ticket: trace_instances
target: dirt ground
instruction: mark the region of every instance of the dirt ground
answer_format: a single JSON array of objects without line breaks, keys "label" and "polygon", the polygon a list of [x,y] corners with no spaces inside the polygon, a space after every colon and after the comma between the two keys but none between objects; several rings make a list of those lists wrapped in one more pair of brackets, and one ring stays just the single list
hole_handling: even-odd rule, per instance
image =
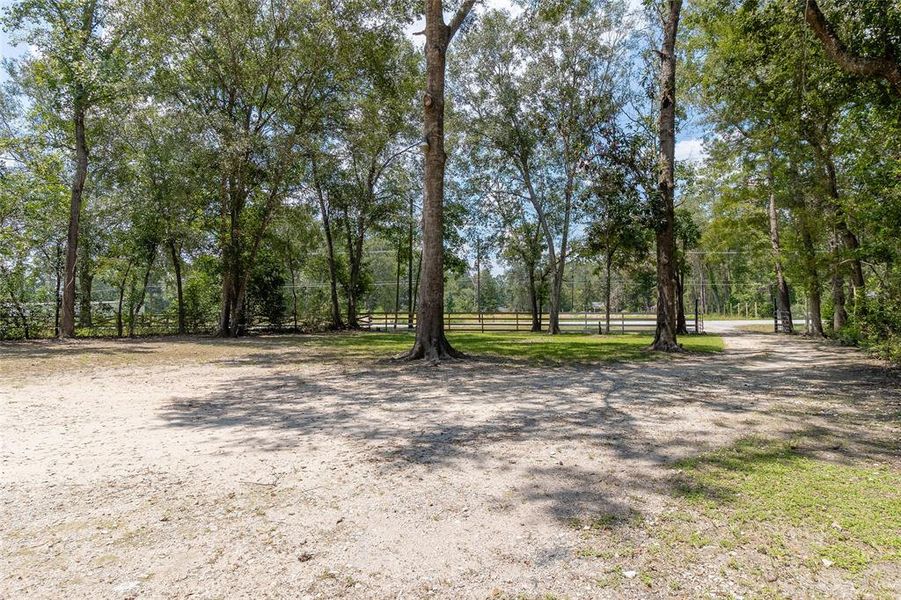
[{"label": "dirt ground", "polygon": [[[898,450],[900,391],[898,373],[858,352],[794,338],[748,334],[728,336],[726,353],[633,363],[552,367],[496,360],[473,360],[432,368],[381,361],[343,361],[288,336],[231,341],[166,340],[51,342],[0,345],[0,597],[399,598],[474,598],[741,597],[749,591],[721,571],[722,552],[712,551],[689,564],[676,555],[656,554],[658,585],[640,581],[628,570],[644,542],[633,539],[631,552],[589,557],[579,554],[584,535],[575,524],[598,515],[638,515],[651,526],[672,504],[672,462],[752,435],[805,437],[814,451],[831,460],[877,463],[901,469]],[[855,580],[825,574],[821,581],[771,580],[778,592],[791,597],[858,596]],[[614,589],[598,581],[613,565],[627,577]],[[899,572],[890,568],[881,583],[897,590]]]}]

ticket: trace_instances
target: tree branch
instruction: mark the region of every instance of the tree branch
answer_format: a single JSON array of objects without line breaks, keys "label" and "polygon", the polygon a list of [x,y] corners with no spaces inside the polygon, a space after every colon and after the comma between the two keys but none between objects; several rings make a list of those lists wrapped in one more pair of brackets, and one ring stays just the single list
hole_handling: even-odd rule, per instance
[{"label": "tree branch", "polygon": [[879,57],[864,57],[856,55],[849,51],[823,13],[815,0],[806,0],[805,17],[807,22],[815,34],[821,41],[828,56],[848,73],[869,78],[883,78],[889,82],[897,95],[901,96],[901,65],[890,55]]},{"label": "tree branch", "polygon": [[478,0],[465,0],[459,8],[448,26],[449,33],[448,34],[448,40],[452,39],[463,23],[468,15],[471,11]]}]

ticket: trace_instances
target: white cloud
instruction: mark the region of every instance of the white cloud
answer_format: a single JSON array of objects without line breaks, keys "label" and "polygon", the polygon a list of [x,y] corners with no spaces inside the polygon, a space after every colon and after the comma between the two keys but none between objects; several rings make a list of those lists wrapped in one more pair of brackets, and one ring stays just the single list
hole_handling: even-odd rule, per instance
[{"label": "white cloud", "polygon": [[675,157],[678,161],[701,162],[707,157],[707,153],[703,146],[703,140],[698,138],[694,138],[677,142],[675,149]]}]

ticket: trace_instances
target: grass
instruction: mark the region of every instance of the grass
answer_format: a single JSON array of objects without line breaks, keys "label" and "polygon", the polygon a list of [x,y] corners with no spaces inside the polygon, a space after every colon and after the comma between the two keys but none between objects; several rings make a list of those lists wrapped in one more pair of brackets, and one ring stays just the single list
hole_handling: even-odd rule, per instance
[{"label": "grass", "polygon": [[[644,335],[615,335],[609,336],[578,334],[563,334],[556,336],[537,333],[451,333],[447,336],[454,347],[470,355],[492,356],[550,363],[628,361],[647,359],[658,355],[647,350],[652,342],[652,337]],[[353,358],[370,358],[397,355],[409,349],[414,341],[411,333],[359,333],[316,336],[311,338],[306,343],[319,347],[337,350],[343,355]],[[708,335],[681,337],[680,342],[688,352],[709,353],[720,352],[724,348],[722,337]]]},{"label": "grass", "polygon": [[718,521],[726,514],[730,531],[757,531],[761,534],[755,542],[759,552],[775,559],[792,560],[795,555],[805,556],[816,566],[823,565],[857,573],[876,563],[901,561],[901,474],[887,467],[864,465],[839,464],[802,455],[788,443],[748,438],[728,448],[683,461],[677,465],[682,471],[678,492],[682,499]]},{"label": "grass", "polygon": [[[633,596],[642,588],[679,595],[685,583],[696,584],[690,577],[699,570],[714,571],[749,598],[789,598],[804,585],[818,584],[810,597],[844,596],[848,585],[858,597],[891,598],[901,560],[901,473],[897,468],[857,460],[844,462],[807,455],[799,450],[799,443],[748,437],[728,447],[680,461],[674,465],[673,496],[663,512],[645,519],[637,510],[626,514],[603,514],[567,520],[566,525],[579,532],[581,541],[573,556],[597,565],[604,575],[595,580],[598,586],[613,589],[628,588]],[[702,589],[698,597],[721,596],[716,588]]]}]

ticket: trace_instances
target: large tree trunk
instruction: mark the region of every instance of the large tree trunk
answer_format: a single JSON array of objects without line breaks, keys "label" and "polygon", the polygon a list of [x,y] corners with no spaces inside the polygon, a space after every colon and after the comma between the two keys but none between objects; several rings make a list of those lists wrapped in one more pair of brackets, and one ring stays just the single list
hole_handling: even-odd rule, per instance
[{"label": "large tree trunk", "polygon": [[663,47],[660,53],[661,66],[660,77],[660,109],[658,121],[659,137],[659,162],[658,195],[655,208],[655,226],[657,253],[657,284],[658,290],[657,313],[657,327],[652,349],[659,351],[679,351],[677,333],[675,255],[674,212],[675,114],[676,106],[676,60],[675,47],[682,0],[668,0],[669,7],[664,29]]},{"label": "large tree trunk", "polygon": [[72,181],[66,253],[66,262],[63,289],[62,308],[62,319],[58,334],[62,338],[73,337],[75,333],[75,311],[76,289],[75,285],[78,241],[79,237],[79,225],[84,187],[87,178],[88,156],[85,128],[85,109],[83,105],[84,92],[79,84],[76,90],[74,114],[73,118],[75,139],[75,169]]},{"label": "large tree trunk", "polygon": [[769,228],[776,280],[776,302],[777,316],[781,321],[783,333],[793,333],[793,322],[791,312],[791,304],[788,286],[784,274],[780,240],[778,215],[776,201],[774,177],[771,168],[768,174],[768,183],[770,190],[768,206]]},{"label": "large tree trunk", "polygon": [[171,239],[168,244],[172,263],[174,267],[177,296],[177,314],[178,326],[177,333],[181,335],[186,333],[186,323],[182,273],[182,262],[181,255],[175,242]]},{"label": "large tree trunk", "polygon": [[476,0],[465,0],[448,26],[444,23],[443,2],[439,0],[426,0],[425,7],[426,26],[425,33],[427,88],[423,101],[424,105],[425,172],[424,181],[425,191],[422,216],[423,240],[422,272],[420,277],[419,310],[414,346],[405,357],[409,359],[425,359],[433,362],[449,358],[459,358],[464,356],[450,345],[444,333],[444,269],[443,210],[446,155],[444,145],[445,84],[446,55],[450,41],[474,5]]}]

